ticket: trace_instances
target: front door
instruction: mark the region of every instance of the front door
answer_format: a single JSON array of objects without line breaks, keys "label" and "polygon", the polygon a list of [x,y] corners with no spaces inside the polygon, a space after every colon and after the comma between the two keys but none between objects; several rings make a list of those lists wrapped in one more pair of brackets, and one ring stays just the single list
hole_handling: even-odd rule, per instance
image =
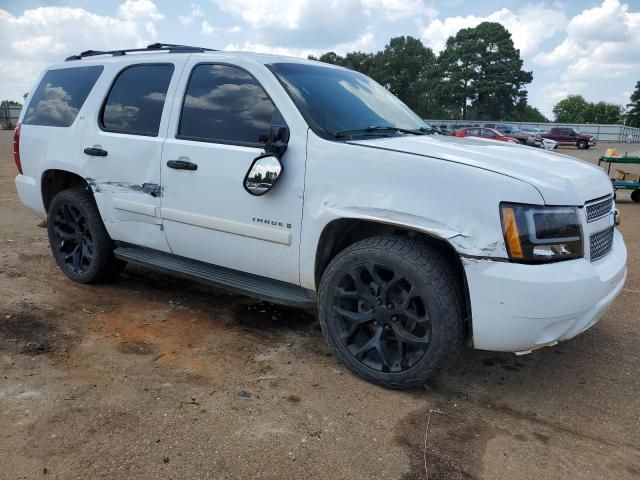
[{"label": "front door", "polygon": [[174,57],[169,63],[166,59],[125,66],[112,63],[105,66],[105,77],[111,85],[103,86],[105,94],[94,101],[99,102],[95,107],[96,117],[88,121],[83,140],[83,152],[90,175],[87,180],[92,187],[108,232],[113,239],[133,243],[160,250],[168,251],[168,245],[161,226],[160,211],[161,189],[160,166],[163,143],[166,137],[172,96],[176,88],[185,60]]},{"label": "front door", "polygon": [[298,258],[306,152],[306,130],[298,131],[292,129],[288,149],[282,158],[283,174],[272,190],[262,196],[252,196],[243,188],[243,180],[254,159],[264,151],[264,145],[271,125],[286,125],[286,120],[272,99],[285,94],[275,81],[270,82],[271,96],[257,78],[273,76],[264,66],[254,66],[255,71],[251,73],[246,69],[221,63],[198,63],[194,60],[186,66],[184,77],[174,104],[170,133],[163,149],[162,172],[163,191],[161,213],[167,239],[174,254],[241,271],[299,284]]}]

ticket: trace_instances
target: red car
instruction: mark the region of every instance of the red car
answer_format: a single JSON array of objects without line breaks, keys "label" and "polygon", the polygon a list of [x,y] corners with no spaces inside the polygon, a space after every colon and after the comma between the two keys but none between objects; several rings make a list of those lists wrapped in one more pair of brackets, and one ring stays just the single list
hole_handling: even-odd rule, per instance
[{"label": "red car", "polygon": [[477,137],[490,139],[507,142],[509,143],[520,144],[519,141],[511,137],[509,137],[496,130],[492,128],[482,127],[465,127],[467,128],[462,128],[455,132],[452,136],[461,137]]}]

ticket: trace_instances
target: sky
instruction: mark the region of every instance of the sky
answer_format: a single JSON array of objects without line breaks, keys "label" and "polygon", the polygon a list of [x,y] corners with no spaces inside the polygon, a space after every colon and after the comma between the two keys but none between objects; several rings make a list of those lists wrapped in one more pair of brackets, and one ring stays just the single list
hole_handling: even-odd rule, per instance
[{"label": "sky", "polygon": [[19,99],[31,89],[38,73],[48,65],[62,61],[66,56],[90,49],[94,50],[139,47],[158,41],[208,47],[217,49],[268,52],[304,57],[334,51],[340,54],[355,50],[373,52],[384,48],[391,36],[412,35],[437,52],[443,48],[447,38],[462,28],[474,26],[483,21],[497,21],[509,30],[524,61],[524,68],[533,72],[534,81],[528,86],[529,103],[551,118],[553,105],[568,94],[581,94],[589,101],[607,101],[625,105],[640,76],[640,0],[593,0],[541,1],[451,0],[435,2],[428,0],[225,0],[51,0],[0,0],[0,99]]}]

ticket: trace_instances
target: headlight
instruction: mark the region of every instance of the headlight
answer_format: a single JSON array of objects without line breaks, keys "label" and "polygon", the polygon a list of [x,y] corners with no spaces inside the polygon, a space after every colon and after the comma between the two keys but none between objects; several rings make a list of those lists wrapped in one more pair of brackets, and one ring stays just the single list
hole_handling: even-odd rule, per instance
[{"label": "headlight", "polygon": [[583,245],[581,224],[577,207],[551,207],[506,203],[501,203],[500,208],[503,232],[510,260],[526,263],[540,263],[579,258],[583,257]]}]

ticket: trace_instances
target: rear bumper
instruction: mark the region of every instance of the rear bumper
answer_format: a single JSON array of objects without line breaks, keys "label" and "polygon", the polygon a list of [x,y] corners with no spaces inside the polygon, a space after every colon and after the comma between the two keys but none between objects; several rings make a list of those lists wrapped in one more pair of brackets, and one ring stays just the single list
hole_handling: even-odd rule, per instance
[{"label": "rear bumper", "polygon": [[626,266],[627,252],[620,233],[615,230],[613,250],[602,259],[594,262],[583,259],[544,265],[528,265],[484,260],[464,259],[471,303],[474,348],[487,350],[520,352],[538,348],[572,338],[591,327],[600,319],[623,288],[627,273]]},{"label": "rear bumper", "polygon": [[43,203],[40,185],[34,178],[20,174],[16,176],[15,181],[16,189],[21,202],[38,216],[42,218],[46,218],[46,212]]}]

